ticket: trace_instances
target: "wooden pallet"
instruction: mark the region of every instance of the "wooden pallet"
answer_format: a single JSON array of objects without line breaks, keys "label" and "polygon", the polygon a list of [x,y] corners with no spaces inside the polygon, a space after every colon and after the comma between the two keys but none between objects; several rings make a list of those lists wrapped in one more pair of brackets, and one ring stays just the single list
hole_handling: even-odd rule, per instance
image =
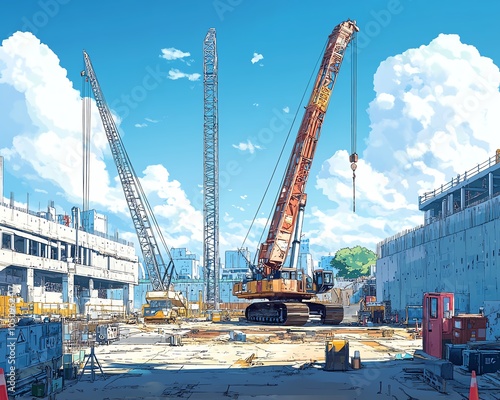
[{"label": "wooden pallet", "polygon": [[439,376],[435,374],[431,371],[427,369],[424,369],[424,375],[423,373],[424,381],[432,387],[437,390],[441,393],[446,393],[446,380],[440,376]]}]

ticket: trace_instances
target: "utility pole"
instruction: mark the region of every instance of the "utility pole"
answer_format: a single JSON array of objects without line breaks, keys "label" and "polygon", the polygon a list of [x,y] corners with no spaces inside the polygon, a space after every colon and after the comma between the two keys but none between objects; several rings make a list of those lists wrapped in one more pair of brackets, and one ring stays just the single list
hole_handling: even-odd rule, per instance
[{"label": "utility pole", "polygon": [[218,72],[216,38],[215,28],[209,28],[203,44],[204,68],[204,173],[203,180],[204,206],[203,210],[204,216],[204,237],[203,245],[204,263],[205,303],[207,309],[215,310],[219,309],[219,186],[218,133]]}]

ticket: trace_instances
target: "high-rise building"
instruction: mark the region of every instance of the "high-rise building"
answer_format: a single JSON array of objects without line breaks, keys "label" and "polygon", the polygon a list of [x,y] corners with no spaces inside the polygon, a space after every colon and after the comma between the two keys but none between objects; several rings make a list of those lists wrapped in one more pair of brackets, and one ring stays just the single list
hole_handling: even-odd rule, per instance
[{"label": "high-rise building", "polygon": [[224,280],[242,280],[248,272],[249,268],[250,253],[248,248],[244,248],[236,250],[229,250],[225,252],[225,264],[222,270],[221,279]]},{"label": "high-rise building", "polygon": [[320,269],[333,272],[335,276],[339,273],[337,269],[332,267],[331,263],[335,257],[336,256],[329,255],[327,256],[323,256],[320,258],[319,265],[319,269]]},{"label": "high-rise building", "polygon": [[185,248],[172,248],[170,250],[171,256],[175,266],[175,270],[177,273],[179,279],[199,279],[200,275],[199,258],[198,260],[197,255],[190,252]]},{"label": "high-rise building", "polygon": [[309,244],[309,239],[302,239],[300,245],[299,255],[298,262],[298,269],[304,271],[307,275],[311,276],[314,268],[314,264],[312,256],[310,253]]}]

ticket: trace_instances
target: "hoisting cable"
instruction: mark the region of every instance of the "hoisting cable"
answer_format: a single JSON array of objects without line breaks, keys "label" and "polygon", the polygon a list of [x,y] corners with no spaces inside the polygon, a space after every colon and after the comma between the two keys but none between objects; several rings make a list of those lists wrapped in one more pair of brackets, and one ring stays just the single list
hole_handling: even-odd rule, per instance
[{"label": "hoisting cable", "polygon": [[85,63],[81,74],[82,78],[82,171],[83,185],[82,189],[83,207],[83,212],[88,211],[89,207],[89,196],[90,164],[90,146],[91,124],[91,93],[90,84],[85,74]]},{"label": "hoisting cable", "polygon": [[351,168],[353,172],[352,182],[353,196],[353,212],[356,212],[355,180],[356,176],[355,172],[357,167],[358,156],[356,152],[357,120],[357,44],[356,35],[354,32],[351,43],[351,92],[351,154],[349,158],[351,164]]},{"label": "hoisting cable", "polygon": [[[316,75],[315,73],[322,58],[329,40],[327,39],[312,71],[310,77],[302,95],[301,99],[297,108],[289,130],[276,163],[273,169],[272,173],[258,207],[243,241],[241,248],[244,248],[244,244],[247,239],[252,228],[255,222],[271,184],[280,162],[289,139],[300,109],[312,80]],[[274,209],[273,207],[262,230],[258,243],[262,243],[263,236],[268,224],[271,220]],[[281,194],[278,190],[273,204],[277,204],[278,196]],[[286,171],[284,171],[280,187],[282,187],[285,177]],[[256,258],[259,252],[258,248],[254,258],[254,265],[256,265]]]}]

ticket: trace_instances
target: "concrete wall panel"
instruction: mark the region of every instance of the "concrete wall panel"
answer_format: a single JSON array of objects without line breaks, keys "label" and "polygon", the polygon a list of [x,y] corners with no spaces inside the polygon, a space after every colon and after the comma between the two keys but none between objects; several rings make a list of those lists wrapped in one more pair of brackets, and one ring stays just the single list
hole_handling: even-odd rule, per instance
[{"label": "concrete wall panel", "polygon": [[[449,291],[455,293],[455,311],[476,313],[488,302],[500,301],[500,271],[497,267],[500,261],[500,198],[494,198],[410,231],[396,235],[379,244],[377,251],[379,258],[376,266],[377,292],[381,301],[390,301],[392,310],[398,313],[400,318],[404,316],[406,305],[422,303],[423,292],[438,291]],[[491,334],[500,336],[500,324],[496,320],[491,323],[493,327]],[[497,319],[497,313],[491,316]]]}]

